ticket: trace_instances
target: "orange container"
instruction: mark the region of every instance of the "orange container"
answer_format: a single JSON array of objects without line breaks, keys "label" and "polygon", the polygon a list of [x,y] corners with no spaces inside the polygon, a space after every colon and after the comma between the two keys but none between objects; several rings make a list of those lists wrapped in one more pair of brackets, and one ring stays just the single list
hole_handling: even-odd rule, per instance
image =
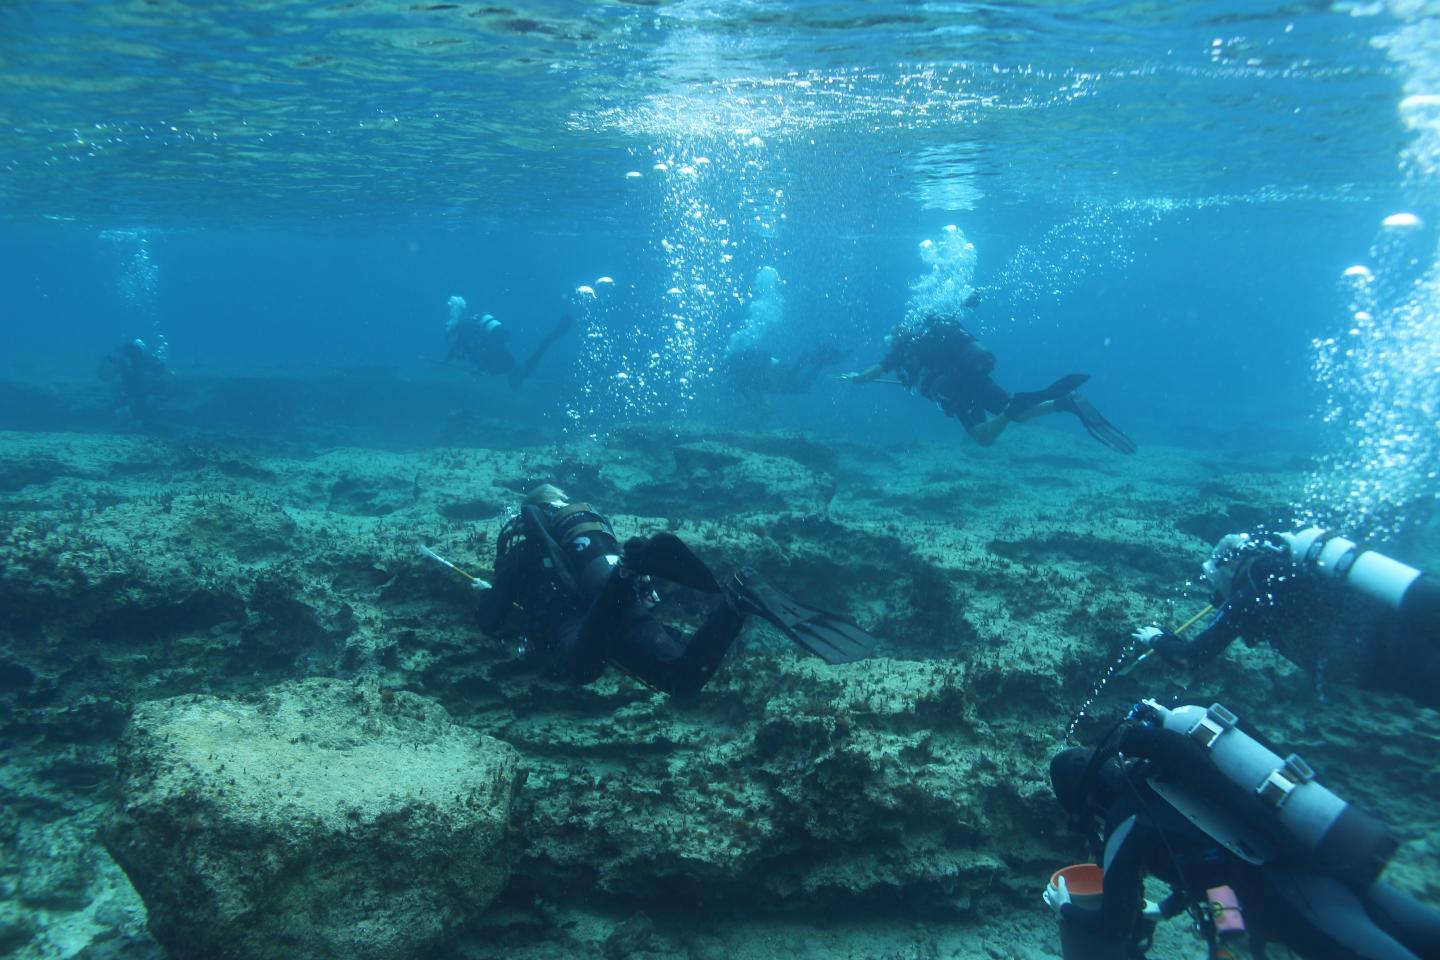
[{"label": "orange container", "polygon": [[1086,909],[1099,909],[1103,891],[1103,872],[1100,866],[1092,863],[1084,863],[1067,866],[1055,871],[1050,880],[1050,887],[1057,888],[1060,877],[1064,879],[1073,904]]},{"label": "orange container", "polygon": [[[1124,960],[1129,955],[1125,944],[1103,938],[1070,920],[1065,920],[1062,914],[1059,924],[1062,957],[1066,960]],[[1103,870],[1098,865],[1089,863],[1071,865],[1055,871],[1050,880],[1051,889],[1058,888],[1059,881],[1063,878],[1072,903],[1076,907],[1089,911],[1101,909],[1103,893]]]}]

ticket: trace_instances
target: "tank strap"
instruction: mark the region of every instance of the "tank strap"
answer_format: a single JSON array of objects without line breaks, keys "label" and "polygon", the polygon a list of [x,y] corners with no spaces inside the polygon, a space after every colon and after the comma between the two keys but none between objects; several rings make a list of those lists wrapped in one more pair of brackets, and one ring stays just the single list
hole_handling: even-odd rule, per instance
[{"label": "tank strap", "polygon": [[550,530],[554,531],[556,537],[568,543],[576,537],[588,533],[601,532],[613,538],[613,527],[605,517],[597,512],[588,503],[576,503],[565,507],[556,512],[550,520]]},{"label": "tank strap", "polygon": [[550,559],[553,572],[562,585],[574,596],[582,596],[581,589],[574,572],[570,568],[570,560],[551,534],[547,526],[546,521],[538,506],[528,505],[524,509],[526,515],[530,517],[531,523],[543,544]]},{"label": "tank strap", "polygon": [[570,504],[558,509],[554,515],[553,522],[557,523],[561,520],[577,513],[598,513],[592,508],[590,504],[582,502],[578,502]]},{"label": "tank strap", "polygon": [[1195,724],[1189,732],[1189,736],[1205,748],[1210,749],[1223,734],[1238,722],[1238,717],[1219,703],[1214,703],[1207,711],[1204,717]]},{"label": "tank strap", "polygon": [[587,533],[598,532],[611,533],[611,528],[607,522],[601,521],[591,521],[578,524],[572,527],[568,527],[564,530],[567,540],[572,540]]}]

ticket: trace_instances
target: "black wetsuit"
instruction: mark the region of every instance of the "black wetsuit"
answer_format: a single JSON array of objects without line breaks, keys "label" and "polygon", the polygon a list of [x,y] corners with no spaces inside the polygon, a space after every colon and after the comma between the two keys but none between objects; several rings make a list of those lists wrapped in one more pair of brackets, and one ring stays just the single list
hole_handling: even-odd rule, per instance
[{"label": "black wetsuit", "polygon": [[[1243,860],[1212,839],[1151,789],[1145,776],[1156,768],[1139,763],[1126,771],[1125,784],[1104,814],[1104,890],[1100,911],[1069,904],[1061,908],[1062,918],[1100,940],[1128,946],[1137,940],[1143,904],[1142,881],[1148,874],[1169,885],[1173,892],[1161,905],[1162,916],[1171,917],[1208,900],[1208,889],[1230,886],[1239,901],[1252,947],[1259,958],[1267,941],[1282,944],[1304,957],[1320,960],[1411,960],[1440,957],[1440,913],[1378,880],[1365,890],[1352,890],[1340,881],[1283,858],[1259,865]],[[1193,757],[1194,744],[1181,734],[1150,730],[1123,742],[1126,753],[1156,756],[1159,763],[1194,770],[1205,761]]]},{"label": "black wetsuit", "polygon": [[444,361],[449,362],[459,357],[465,357],[479,372],[496,375],[507,375],[511,387],[517,389],[535,370],[546,353],[573,325],[574,318],[569,312],[562,314],[556,325],[546,333],[523,361],[518,361],[509,349],[510,330],[489,315],[482,317],[470,316],[447,330],[450,346]]},{"label": "black wetsuit", "polygon": [[448,329],[447,334],[450,343],[445,362],[462,357],[481,372],[498,375],[511,372],[517,364],[508,347],[510,330],[492,318],[487,319],[471,315]]},{"label": "black wetsuit", "polygon": [[505,525],[498,539],[493,587],[481,604],[480,629],[491,634],[501,627],[512,606],[518,605],[531,622],[532,630],[553,673],[580,685],[597,680],[608,661],[657,690],[681,697],[695,694],[711,677],[744,624],[746,617],[727,600],[721,601],[701,627],[688,639],[650,614],[643,598],[649,589],[619,562],[622,552],[609,521],[585,504],[528,506]]},{"label": "black wetsuit", "polygon": [[149,412],[152,401],[167,394],[171,385],[171,373],[164,360],[139,343],[129,341],[103,360],[100,372],[102,379],[114,379],[118,381],[119,391],[131,415],[139,416]]},{"label": "black wetsuit", "polygon": [[825,368],[839,362],[846,354],[832,345],[822,345],[803,354],[792,364],[781,363],[767,351],[759,348],[747,348],[729,353],[728,362],[731,375],[740,393],[749,401],[755,402],[769,395],[809,393]]},{"label": "black wetsuit", "polygon": [[1424,622],[1387,613],[1381,606],[1337,584],[1296,568],[1284,549],[1262,546],[1239,562],[1228,598],[1218,606],[1217,613],[1199,634],[1187,641],[1168,633],[1154,641],[1159,654],[1194,667],[1209,663],[1240,637],[1251,643],[1266,641],[1287,659],[1310,672],[1318,682],[1339,681],[1407,696],[1419,704],[1440,708],[1440,645],[1433,641],[1440,628],[1433,616]]},{"label": "black wetsuit", "polygon": [[897,328],[891,335],[889,351],[880,364],[882,369],[896,374],[901,383],[938,404],[945,414],[958,419],[969,429],[987,421],[987,415],[1004,412],[1011,396],[990,377],[995,364],[995,356],[957,320],[946,318],[928,318],[918,325]]}]

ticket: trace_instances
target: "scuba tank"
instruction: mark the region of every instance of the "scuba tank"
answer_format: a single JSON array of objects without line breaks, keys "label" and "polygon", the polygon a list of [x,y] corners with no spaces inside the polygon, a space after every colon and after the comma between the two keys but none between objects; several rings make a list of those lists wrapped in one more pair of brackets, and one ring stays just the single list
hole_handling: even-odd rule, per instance
[{"label": "scuba tank", "polygon": [[1291,560],[1297,568],[1317,576],[1334,579],[1394,610],[1404,619],[1433,626],[1440,624],[1440,583],[1418,570],[1375,551],[1364,548],[1350,540],[1315,527],[1279,536],[1289,547]]},{"label": "scuba tank", "polygon": [[544,547],[544,564],[572,595],[587,602],[597,596],[619,561],[621,551],[609,521],[586,503],[526,505],[521,512],[527,523],[526,533],[536,537]]},{"label": "scuba tank", "polygon": [[553,577],[557,587],[577,601],[588,603],[599,591],[619,560],[620,550],[609,521],[585,503],[570,504],[559,501],[524,504],[521,512],[506,523],[497,537],[496,579],[511,568],[532,561],[526,543],[533,543],[540,563]]},{"label": "scuba tank", "polygon": [[1131,719],[1184,736],[1203,749],[1221,780],[1228,810],[1214,810],[1215,804],[1181,783],[1152,777],[1150,787],[1215,840],[1251,862],[1266,863],[1276,855],[1267,846],[1280,845],[1298,854],[1308,863],[1359,890],[1367,889],[1377,878],[1399,845],[1382,823],[1340,798],[1314,779],[1314,770],[1295,753],[1284,759],[1239,728],[1237,716],[1218,703],[1208,708],[1192,705],[1169,708],[1147,699],[1131,710]]}]

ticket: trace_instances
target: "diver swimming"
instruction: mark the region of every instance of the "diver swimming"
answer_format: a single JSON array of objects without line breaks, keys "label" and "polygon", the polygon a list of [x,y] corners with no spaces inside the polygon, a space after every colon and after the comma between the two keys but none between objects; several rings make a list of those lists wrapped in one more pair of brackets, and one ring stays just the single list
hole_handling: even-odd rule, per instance
[{"label": "diver swimming", "polygon": [[479,314],[469,313],[467,302],[461,296],[452,296],[447,303],[449,314],[445,328],[447,351],[441,363],[445,365],[462,359],[478,372],[493,375],[505,375],[511,388],[518,389],[533,373],[549,349],[565,335],[575,323],[571,312],[563,312],[556,324],[544,334],[529,354],[522,360],[517,360],[509,349],[511,330],[489,313]]},{"label": "diver swimming", "polygon": [[888,373],[894,373],[897,383],[936,403],[945,415],[959,420],[969,436],[982,446],[992,445],[1011,422],[1021,422],[1060,411],[1076,416],[1092,438],[1121,454],[1135,454],[1136,444],[1075,391],[1089,379],[1089,374],[1070,374],[1037,391],[1008,393],[992,378],[996,356],[954,316],[930,314],[917,323],[899,324],[887,337],[887,355],[867,369],[846,374],[841,378],[856,385],[879,381]]}]

